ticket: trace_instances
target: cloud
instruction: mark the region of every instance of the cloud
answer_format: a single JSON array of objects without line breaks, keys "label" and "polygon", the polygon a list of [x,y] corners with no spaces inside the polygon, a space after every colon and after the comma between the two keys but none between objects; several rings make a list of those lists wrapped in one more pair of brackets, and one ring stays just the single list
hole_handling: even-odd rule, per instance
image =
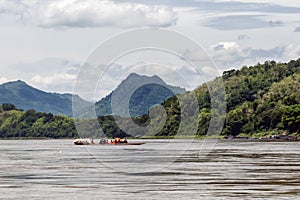
[{"label": "cloud", "polygon": [[234,49],[238,48],[238,44],[234,42],[219,42],[217,45],[213,46],[213,49],[217,51],[222,50],[227,50]]},{"label": "cloud", "polygon": [[265,17],[262,15],[230,15],[228,16],[223,16],[210,19],[207,22],[203,23],[204,26],[220,30],[237,30],[254,29],[283,26],[282,25],[284,24],[280,21],[275,21],[271,20],[267,21],[260,18]]},{"label": "cloud", "polygon": [[[206,11],[234,12],[249,12],[272,13],[288,13],[286,14],[295,13],[300,13],[299,3],[294,0],[285,1],[279,0],[262,0],[264,1],[258,0],[246,0],[248,1],[242,0],[162,0],[165,4],[174,6],[179,7],[192,7],[196,8],[201,11],[205,10]],[[129,0],[132,2],[143,2],[149,4],[154,4],[158,1],[140,0]],[[118,1],[126,1],[124,0],[115,0]]]},{"label": "cloud", "polygon": [[47,86],[51,84],[57,84],[66,83],[70,81],[74,81],[76,79],[76,75],[72,74],[64,73],[58,73],[48,76],[43,76],[37,75],[33,77],[30,81],[32,83],[38,84],[42,84]]},{"label": "cloud", "polygon": [[62,73],[56,73],[51,75],[45,76],[37,75],[31,78],[32,79],[28,82],[32,85],[40,89],[48,91],[57,92],[66,92],[66,91],[70,92],[72,91],[71,88],[73,88],[74,82],[75,81],[77,76],[73,74],[70,74],[66,72]]},{"label": "cloud", "polygon": [[296,27],[294,31],[295,32],[300,32],[300,26],[298,27]]},{"label": "cloud", "polygon": [[297,59],[300,54],[300,44],[291,44],[283,45],[268,49],[257,48],[247,47],[241,47],[238,43],[234,42],[219,42],[219,43],[210,47],[208,51],[210,55],[214,61],[220,69],[225,70],[231,68],[239,68],[244,65],[252,65],[258,62],[263,62],[266,60],[275,60],[285,62],[291,59]]},{"label": "cloud", "polygon": [[230,0],[226,1],[206,1],[198,0],[191,4],[195,7],[199,7],[197,8],[201,11],[205,10],[208,11],[212,11],[233,12],[247,12],[268,13],[286,13],[288,14],[293,13],[297,14],[300,12],[300,8],[295,6],[287,6],[279,5],[274,3],[258,2],[250,2],[234,1]]},{"label": "cloud", "polygon": [[109,0],[57,0],[45,2],[31,1],[16,1],[2,0],[0,3],[0,12],[9,13],[17,15],[24,21],[30,21],[38,26],[46,28],[59,27],[99,27],[106,26],[129,27],[143,27],[147,26],[154,27],[164,27],[176,24],[177,19],[177,15],[170,6],[158,5],[149,5],[137,3],[119,3]]},{"label": "cloud", "polygon": [[[240,45],[236,42],[226,41],[222,41],[214,45],[209,46],[206,50],[208,54],[213,61],[216,65],[220,72],[230,69],[235,68],[239,68],[245,65],[249,66],[255,64],[259,62],[264,62],[267,60],[272,60],[284,62],[287,62],[292,59],[298,59],[300,54],[300,44],[293,43],[285,45],[280,45],[270,49],[254,48],[247,46],[245,47]],[[186,51],[182,54],[193,62],[198,61],[202,61],[204,58],[196,57],[197,53],[190,51]]]},{"label": "cloud", "polygon": [[239,35],[237,39],[238,40],[245,40],[250,39],[250,36],[243,34],[241,35]]},{"label": "cloud", "polygon": [[76,71],[73,73],[77,73],[77,69],[78,69],[80,65],[78,61],[71,61],[66,59],[60,58],[51,57],[47,57],[30,63],[20,63],[12,65],[9,66],[9,69],[15,71],[19,73],[24,73],[33,75],[29,73],[33,72],[35,74],[45,74],[54,73],[62,69],[66,69],[67,68],[70,70],[76,68]]},{"label": "cloud", "polygon": [[55,58],[51,57],[38,60],[34,62],[28,63],[20,63],[8,66],[4,72],[2,72],[2,79],[0,76],[0,82],[7,82],[12,80],[16,80],[20,79],[39,89],[49,92],[58,92],[63,93],[67,92],[69,93],[73,91],[74,81],[80,68],[80,64],[78,62],[60,58]]},{"label": "cloud", "polygon": [[36,2],[35,1],[27,0],[1,0],[0,3],[0,13],[11,13],[19,15],[25,14],[26,12],[31,6],[35,6]]},{"label": "cloud", "polygon": [[0,84],[1,84],[5,83],[9,81],[8,79],[4,77],[0,77]]},{"label": "cloud", "polygon": [[285,62],[286,61],[287,61],[291,59],[296,59],[300,57],[300,44],[298,43],[292,43],[294,44],[290,44],[283,47],[284,49],[282,56],[283,56]]}]

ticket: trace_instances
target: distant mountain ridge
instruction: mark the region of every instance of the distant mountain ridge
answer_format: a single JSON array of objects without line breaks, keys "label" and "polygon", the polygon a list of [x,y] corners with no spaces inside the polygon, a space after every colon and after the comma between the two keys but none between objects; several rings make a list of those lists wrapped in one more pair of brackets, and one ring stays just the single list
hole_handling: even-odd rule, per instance
[{"label": "distant mountain ridge", "polygon": [[[132,88],[140,85],[141,87],[137,88],[129,101],[130,116],[137,116],[147,114],[148,110],[154,105],[159,104],[168,98],[177,94],[182,94],[186,92],[183,88],[167,85],[160,77],[156,76],[151,77],[138,75],[139,74],[132,73],[124,80],[121,83],[118,87],[107,96],[96,103],[95,106],[97,116],[112,115],[111,105],[112,95],[115,94],[119,94],[121,99],[127,94],[131,92]],[[14,104],[18,109],[28,110],[32,109],[38,112],[52,113],[58,115],[72,116],[72,99],[76,97],[76,103],[83,107],[88,106],[92,106],[92,102],[87,102],[77,95],[53,93],[43,91],[29,85],[23,81],[20,80],[9,82],[0,85],[0,104],[7,103]],[[123,110],[121,116],[129,116]]]},{"label": "distant mountain ridge", "polygon": [[33,109],[39,112],[49,112],[58,115],[72,116],[72,98],[75,98],[83,104],[89,104],[78,96],[70,94],[66,94],[50,93],[39,90],[29,85],[23,81],[20,80],[16,81],[10,82],[0,85],[0,104],[5,103],[9,103],[13,104],[18,108],[26,110]]},{"label": "distant mountain ridge", "polygon": [[[186,92],[186,90],[182,88],[168,85],[159,77],[155,75],[150,77],[149,76],[141,75],[135,73],[131,73],[126,79],[121,82],[117,88],[108,95],[96,103],[96,112],[97,116],[101,116],[115,114],[122,116],[140,116],[144,114],[147,114],[149,109],[153,106],[157,104],[161,104],[165,100],[177,94],[182,94]],[[119,109],[114,107],[114,111],[117,110],[117,113],[113,113],[111,106],[112,102],[121,107]],[[129,113],[128,113],[124,104],[127,100],[129,103]],[[123,99],[127,97],[129,99]]]}]

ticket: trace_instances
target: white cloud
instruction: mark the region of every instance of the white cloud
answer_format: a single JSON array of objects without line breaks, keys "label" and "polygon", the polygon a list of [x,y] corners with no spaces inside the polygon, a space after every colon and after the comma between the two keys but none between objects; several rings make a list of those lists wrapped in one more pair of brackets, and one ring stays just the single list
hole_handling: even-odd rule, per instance
[{"label": "white cloud", "polygon": [[214,45],[214,49],[216,50],[225,49],[223,50],[228,50],[235,49],[239,47],[237,43],[233,42],[219,42],[215,47]]},{"label": "white cloud", "polygon": [[9,69],[16,71],[19,73],[21,72],[23,73],[30,74],[32,77],[32,73],[37,74],[43,75],[56,72],[63,69],[66,70],[75,70],[74,74],[75,72],[76,74],[79,67],[80,66],[79,61],[72,61],[67,59],[51,57],[47,57],[47,58],[40,59],[36,61],[32,62],[19,63],[12,65],[9,66]]},{"label": "white cloud", "polygon": [[35,87],[46,91],[57,92],[65,93],[66,92],[72,92],[72,89],[77,76],[73,74],[70,74],[66,72],[62,72],[64,73],[56,73],[51,75],[45,76],[37,75],[33,77],[29,81],[30,84]]},{"label": "white cloud", "polygon": [[[231,15],[214,17],[210,19],[203,23],[203,25],[212,28],[219,30],[244,30],[253,29],[270,28],[279,27],[284,25],[285,24],[281,21],[277,19],[273,20],[272,19],[268,19],[269,16],[261,15],[255,15],[257,14],[252,15],[246,14],[248,15]],[[268,18],[266,19],[263,18]]]},{"label": "white cloud", "polygon": [[66,73],[58,73],[48,76],[43,76],[43,77],[38,75],[34,76],[30,81],[32,83],[39,84],[43,84],[47,86],[51,84],[55,84],[64,83],[71,81],[74,81],[76,79],[76,75],[74,75]]},{"label": "white cloud", "polygon": [[0,82],[7,82],[12,80],[16,80],[20,79],[39,89],[49,92],[54,92],[67,93],[73,92],[74,82],[77,78],[77,74],[80,68],[80,64],[76,61],[67,60],[67,59],[56,58],[50,57],[52,58],[46,58],[29,63],[20,63],[8,66],[2,74],[2,79],[0,76]]},{"label": "white cloud", "polygon": [[257,49],[249,47],[241,47],[238,43],[234,42],[222,42],[211,46],[208,51],[210,55],[219,68],[223,69],[234,68],[239,68],[245,65],[252,65],[258,62],[263,62],[267,60],[273,60],[285,62],[289,61],[291,59],[297,59],[300,54],[300,44],[292,44],[282,45],[269,49]]},{"label": "white cloud", "polygon": [[283,57],[284,60],[287,61],[292,58],[292,59],[296,59],[300,57],[300,44],[298,44],[292,43],[294,44],[290,44],[286,46],[284,46]]},{"label": "white cloud", "polygon": [[[235,68],[239,68],[245,65],[249,66],[255,64],[259,62],[263,63],[267,60],[273,60],[283,62],[287,62],[292,59],[298,59],[300,54],[300,44],[295,43],[291,43],[286,45],[280,45],[269,49],[255,48],[248,46],[242,46],[236,42],[223,41],[213,45],[206,49],[208,54],[213,61],[217,66],[220,71],[221,72],[228,69]],[[197,57],[198,53],[190,51],[185,51],[183,54],[184,56],[189,58],[192,61],[202,61],[204,57]],[[208,74],[208,67],[201,69]]]},{"label": "white cloud", "polygon": [[[295,6],[293,7],[299,6],[299,1],[291,0],[283,0],[285,1],[279,0],[271,0],[273,1],[267,0],[245,0],[241,1],[234,1],[237,5],[237,3],[241,3],[254,4],[252,5],[259,4],[257,5],[262,4],[268,5],[269,3],[269,6],[274,6],[275,8],[275,4],[279,5],[292,7]],[[233,1],[231,0],[218,0],[218,2],[224,2],[233,3]],[[271,1],[272,3],[272,4],[270,3]],[[267,7],[266,5],[265,7]]]},{"label": "white cloud", "polygon": [[37,3],[36,2],[32,0],[22,0],[18,1],[6,0],[1,0],[0,3],[0,13],[3,12],[18,14],[24,13],[24,12],[28,7],[33,6]]},{"label": "white cloud", "polygon": [[294,30],[294,32],[300,32],[300,25],[298,28],[297,26]]},{"label": "white cloud", "polygon": [[245,58],[248,56],[249,52],[244,50],[235,42],[219,42],[218,44],[214,45],[213,45],[208,49],[208,53],[209,53],[211,57],[217,65],[217,66],[222,68],[227,67],[230,65],[238,63],[240,60]]},{"label": "white cloud", "polygon": [[2,84],[9,81],[8,80],[8,79],[4,77],[0,77],[0,84]]},{"label": "white cloud", "polygon": [[242,35],[239,35],[237,39],[240,40],[245,40],[250,39],[250,36],[244,34],[240,34]]},{"label": "white cloud", "polygon": [[41,27],[45,27],[49,28],[54,27],[97,27],[106,26],[129,27],[142,27],[146,26],[155,27],[162,27],[174,25],[177,20],[177,15],[170,6],[158,5],[149,5],[134,3],[119,3],[109,0],[56,0],[47,2],[29,1],[22,1],[14,2],[7,0],[2,0],[0,3],[0,12],[12,13],[21,16],[22,19],[26,21],[30,21]]},{"label": "white cloud", "polygon": [[67,92],[69,93],[73,91],[73,87],[74,81],[80,68],[79,62],[60,58],[51,57],[38,60],[34,62],[29,62],[19,63],[12,65],[8,66],[2,73],[2,77],[6,77],[1,79],[4,82],[21,79],[22,80],[29,83],[33,86],[39,89],[49,92],[59,92],[63,93]]}]

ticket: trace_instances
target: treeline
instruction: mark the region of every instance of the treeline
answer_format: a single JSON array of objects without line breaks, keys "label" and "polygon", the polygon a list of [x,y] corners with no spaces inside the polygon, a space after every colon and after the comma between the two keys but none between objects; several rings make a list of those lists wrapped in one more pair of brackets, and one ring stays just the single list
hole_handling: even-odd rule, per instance
[{"label": "treeline", "polygon": [[[83,119],[84,123],[83,124],[87,127],[79,127],[87,132],[78,134],[75,124],[75,120],[69,117],[58,115],[54,115],[51,113],[36,112],[35,110],[30,110],[24,111],[21,109],[17,109],[15,105],[9,103],[5,103],[0,106],[0,138],[54,138],[52,139],[65,138],[92,137],[97,138],[101,136],[114,138],[115,137],[128,137],[129,135],[120,129],[116,124],[113,116],[103,116],[98,118],[99,125],[100,125],[105,135],[95,134],[95,132],[100,132],[94,129],[96,128],[94,121],[96,120]],[[125,122],[129,119],[124,118]]]},{"label": "treeline", "polygon": [[63,116],[56,116],[51,113],[47,113],[37,112],[34,110],[29,110],[25,111],[17,109],[14,105],[6,103],[0,106],[0,138],[24,138],[22,137],[30,138],[72,138],[77,137],[77,133],[76,129],[74,125],[74,120],[70,118]]},{"label": "treeline", "polygon": [[263,65],[259,64],[253,67],[244,67],[240,70],[231,72],[228,74],[224,73],[225,79],[226,92],[228,95],[228,113],[226,126],[223,133],[227,135],[234,135],[242,133],[250,135],[259,132],[277,132],[300,133],[300,60],[299,58],[298,60],[287,63],[265,62]]}]

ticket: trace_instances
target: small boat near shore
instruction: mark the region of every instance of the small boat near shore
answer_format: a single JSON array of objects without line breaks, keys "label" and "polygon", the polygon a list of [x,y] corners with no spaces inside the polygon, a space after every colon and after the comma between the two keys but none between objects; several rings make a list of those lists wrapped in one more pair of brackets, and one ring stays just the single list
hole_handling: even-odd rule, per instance
[{"label": "small boat near shore", "polygon": [[143,142],[128,142],[127,139],[123,139],[117,138],[111,140],[105,139],[100,139],[99,142],[95,142],[93,139],[85,138],[80,138],[82,139],[77,139],[72,142],[76,145],[139,145],[146,144]]},{"label": "small boat near shore", "polygon": [[223,137],[223,139],[228,140],[247,141],[257,141],[270,142],[274,141],[275,142],[280,142],[295,141],[300,141],[300,137],[289,135],[288,135],[284,133],[284,134],[275,135],[271,135],[267,137],[253,138],[252,138],[245,136],[227,136]]}]

